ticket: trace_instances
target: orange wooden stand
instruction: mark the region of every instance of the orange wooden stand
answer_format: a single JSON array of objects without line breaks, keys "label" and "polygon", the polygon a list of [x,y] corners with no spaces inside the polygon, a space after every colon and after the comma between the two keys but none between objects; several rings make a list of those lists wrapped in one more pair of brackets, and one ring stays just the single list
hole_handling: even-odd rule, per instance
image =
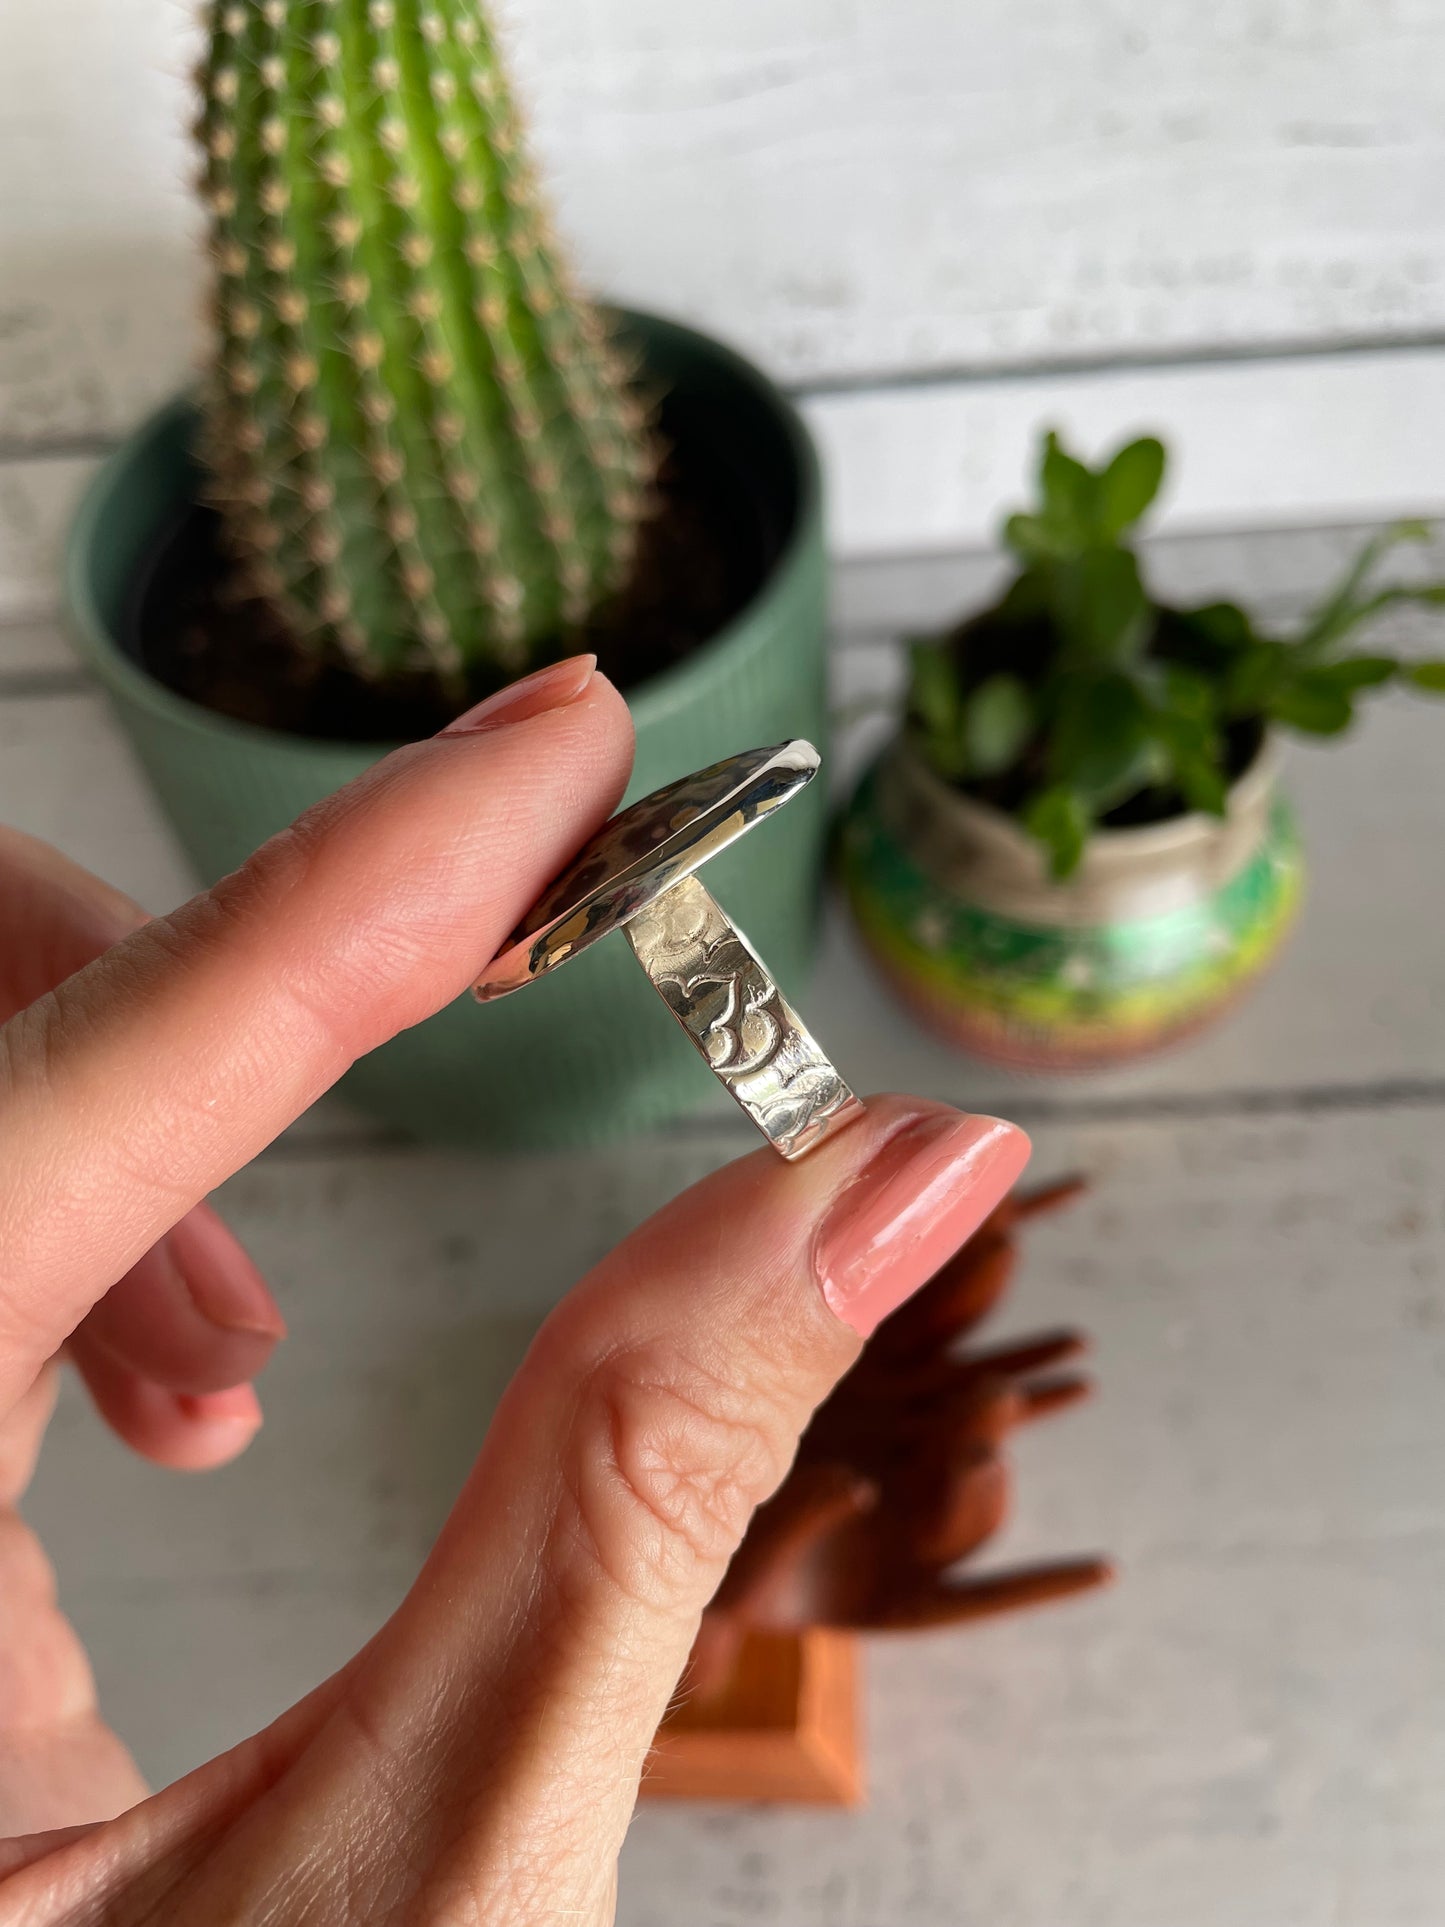
[{"label": "orange wooden stand", "polygon": [[682,1702],[667,1718],[658,1734],[642,1784],[642,1797],[855,1805],[864,1797],[858,1710],[859,1660],[857,1639],[851,1634],[815,1628],[799,1634],[748,1634],[726,1691],[701,1703]]}]

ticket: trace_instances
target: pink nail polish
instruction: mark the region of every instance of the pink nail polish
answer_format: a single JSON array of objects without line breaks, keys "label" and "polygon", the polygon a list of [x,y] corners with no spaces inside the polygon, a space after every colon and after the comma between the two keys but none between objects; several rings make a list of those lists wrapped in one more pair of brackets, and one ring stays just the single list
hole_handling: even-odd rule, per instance
[{"label": "pink nail polish", "polygon": [[991,1117],[951,1113],[918,1118],[895,1134],[834,1202],[817,1233],[813,1263],[830,1309],[865,1338],[879,1323],[933,1276],[1007,1194],[1027,1164],[1031,1144],[1018,1127]]},{"label": "pink nail polish", "polygon": [[247,1384],[222,1391],[203,1394],[175,1394],[175,1403],[184,1415],[194,1421],[214,1425],[232,1425],[250,1430],[258,1430],[264,1420],[259,1400],[252,1386]]},{"label": "pink nail polish", "polygon": [[475,733],[527,720],[537,715],[567,706],[584,694],[596,670],[596,657],[592,654],[582,654],[536,671],[511,684],[464,712],[444,727],[440,735]]},{"label": "pink nail polish", "polygon": [[171,1229],[164,1242],[164,1254],[200,1315],[222,1332],[278,1340],[286,1336],[285,1322],[260,1274],[222,1222],[208,1210],[190,1213]]}]

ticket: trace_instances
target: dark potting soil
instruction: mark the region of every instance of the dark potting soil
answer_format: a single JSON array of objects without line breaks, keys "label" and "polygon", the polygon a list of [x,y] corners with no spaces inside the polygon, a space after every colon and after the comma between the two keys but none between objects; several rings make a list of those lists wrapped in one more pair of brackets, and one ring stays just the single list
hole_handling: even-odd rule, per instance
[{"label": "dark potting soil", "polygon": [[[217,515],[193,505],[164,536],[138,580],[126,641],[131,654],[164,686],[222,715],[306,737],[367,743],[423,738],[507,679],[484,665],[464,699],[443,691],[430,673],[394,678],[377,687],[340,662],[318,662],[300,647],[275,608],[263,599],[237,594]],[[610,678],[624,691],[681,660],[713,636],[756,594],[790,532],[771,520],[748,476],[732,469],[711,446],[699,460],[696,437],[671,433],[666,402],[660,423],[668,452],[659,479],[660,511],[643,527],[633,584],[598,613],[584,632],[567,634],[538,662],[591,649]]]},{"label": "dark potting soil", "polygon": [[[1037,753],[1000,778],[957,785],[963,793],[1008,814],[1021,815],[1031,795],[1044,786],[1047,772]],[[1115,829],[1139,827],[1170,820],[1189,811],[1190,805],[1176,788],[1154,786],[1137,791],[1099,818],[1100,827]],[[1263,726],[1252,719],[1228,725],[1224,733],[1224,773],[1228,784],[1237,781],[1256,759],[1263,741]]]}]

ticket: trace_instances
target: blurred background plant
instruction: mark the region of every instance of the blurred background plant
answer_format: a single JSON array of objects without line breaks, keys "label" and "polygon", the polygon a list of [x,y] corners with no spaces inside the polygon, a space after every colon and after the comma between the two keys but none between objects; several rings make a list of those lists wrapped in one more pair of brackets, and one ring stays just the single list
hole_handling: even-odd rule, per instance
[{"label": "blurred background plant", "polygon": [[1161,821],[1189,809],[1223,815],[1230,785],[1250,764],[1272,725],[1330,736],[1348,728],[1361,695],[1392,682],[1445,694],[1445,659],[1409,660],[1354,645],[1365,624],[1400,602],[1445,606],[1445,584],[1376,586],[1376,570],[1390,548],[1431,534],[1421,522],[1400,522],[1369,541],[1345,576],[1291,634],[1270,635],[1239,605],[1224,600],[1182,609],[1156,601],[1145,584],[1132,538],[1165,477],[1166,450],[1155,437],[1133,439],[1095,469],[1076,459],[1050,431],[1042,443],[1037,507],[1008,516],[1002,534],[1020,567],[999,601],[934,639],[913,644],[907,720],[926,761],[948,783],[1019,818],[1047,850],[1056,879],[1074,872],[1093,829]]}]

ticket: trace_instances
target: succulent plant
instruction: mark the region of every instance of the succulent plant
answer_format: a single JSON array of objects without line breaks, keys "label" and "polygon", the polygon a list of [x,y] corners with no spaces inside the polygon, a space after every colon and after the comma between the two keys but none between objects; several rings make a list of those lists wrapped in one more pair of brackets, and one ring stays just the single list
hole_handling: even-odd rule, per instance
[{"label": "succulent plant", "polygon": [[306,650],[336,654],[376,679],[430,667],[451,691],[513,675],[581,625],[628,576],[658,460],[646,409],[604,314],[575,292],[550,232],[491,28],[477,0],[215,0],[201,73],[203,188],[211,219],[217,346],[205,407],[203,451],[228,540],[250,587],[275,603]]},{"label": "succulent plant", "polygon": [[1095,470],[1071,456],[1051,433],[1043,441],[1038,509],[1008,517],[1003,534],[1021,566],[998,603],[914,648],[908,719],[923,753],[938,775],[1018,815],[1045,847],[1059,878],[1075,869],[1093,827],[1105,820],[1156,821],[1188,808],[1223,813],[1228,787],[1272,724],[1326,736],[1348,727],[1360,694],[1394,681],[1428,692],[1445,693],[1445,662],[1350,650],[1350,635],[1385,608],[1404,601],[1445,606],[1445,584],[1373,586],[1375,567],[1393,544],[1430,535],[1423,523],[1400,523],[1368,544],[1341,583],[1291,635],[1269,635],[1232,602],[1177,609],[1154,600],[1144,584],[1130,536],[1163,482],[1167,456],[1158,439],[1135,439]]}]

